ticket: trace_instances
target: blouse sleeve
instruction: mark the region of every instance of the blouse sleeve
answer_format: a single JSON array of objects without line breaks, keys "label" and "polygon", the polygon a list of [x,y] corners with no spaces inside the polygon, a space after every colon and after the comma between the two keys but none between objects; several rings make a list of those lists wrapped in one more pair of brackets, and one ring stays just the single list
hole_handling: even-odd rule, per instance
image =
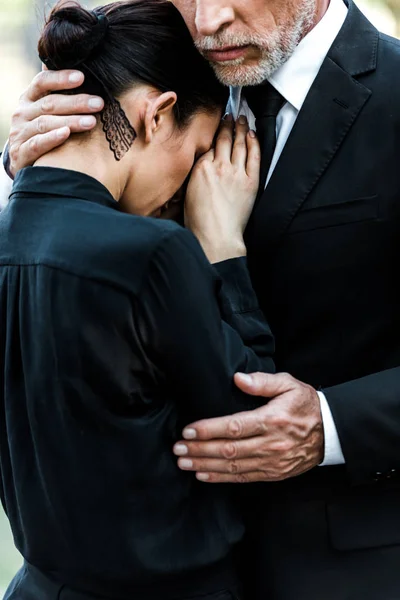
[{"label": "blouse sleeve", "polygon": [[274,349],[273,337],[260,309],[248,275],[245,258],[231,261],[224,281],[224,270],[217,271],[208,261],[195,237],[187,230],[179,228],[163,240],[152,256],[139,299],[137,310],[142,341],[152,362],[163,374],[174,399],[194,419],[219,416],[253,408],[259,405],[256,399],[243,393],[234,385],[233,376],[235,372],[274,371],[273,355]]}]

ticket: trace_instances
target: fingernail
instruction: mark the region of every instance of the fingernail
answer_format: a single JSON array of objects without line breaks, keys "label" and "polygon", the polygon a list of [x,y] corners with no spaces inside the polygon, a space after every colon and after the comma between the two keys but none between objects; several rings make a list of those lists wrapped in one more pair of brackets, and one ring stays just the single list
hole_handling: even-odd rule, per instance
[{"label": "fingernail", "polygon": [[82,77],[81,73],[77,72],[75,72],[69,75],[69,82],[74,83],[75,83],[79,82],[82,78]]},{"label": "fingernail", "polygon": [[188,452],[188,447],[182,444],[176,444],[174,447],[174,454],[179,456],[186,455]]},{"label": "fingernail", "polygon": [[183,430],[183,437],[186,439],[193,439],[197,437],[196,429],[188,428]]},{"label": "fingernail", "polygon": [[85,127],[92,127],[96,122],[96,121],[95,117],[91,116],[83,116],[79,121],[80,126]]},{"label": "fingernail", "polygon": [[198,479],[202,481],[205,481],[209,479],[209,475],[206,473],[196,473],[197,480]]},{"label": "fingernail", "polygon": [[65,126],[57,130],[56,133],[57,138],[65,138],[65,137],[69,132],[69,128]]},{"label": "fingernail", "polygon": [[180,459],[178,463],[181,468],[192,468],[193,466],[193,461],[188,459]]},{"label": "fingernail", "polygon": [[233,121],[233,117],[232,114],[228,113],[230,114],[225,115],[224,120],[232,122],[230,121]]},{"label": "fingernail", "polygon": [[249,136],[252,138],[256,138],[256,132],[254,130],[250,130],[249,132]]},{"label": "fingernail", "polygon": [[243,115],[241,115],[238,120],[240,124],[244,125],[245,124],[247,123],[247,120],[245,116]]},{"label": "fingernail", "polygon": [[103,101],[99,98],[91,98],[90,100],[89,98],[88,104],[90,108],[101,108],[103,105]]},{"label": "fingernail", "polygon": [[238,373],[238,374],[242,380],[244,382],[248,384],[252,384],[253,381],[251,375],[250,375],[243,373]]}]

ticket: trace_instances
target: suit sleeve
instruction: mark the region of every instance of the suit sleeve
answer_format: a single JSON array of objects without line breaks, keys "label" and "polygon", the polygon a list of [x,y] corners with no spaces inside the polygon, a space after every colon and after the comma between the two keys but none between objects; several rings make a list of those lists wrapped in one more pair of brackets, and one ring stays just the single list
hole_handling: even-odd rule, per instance
[{"label": "suit sleeve", "polygon": [[377,484],[400,477],[400,366],[322,390],[329,404],[338,434],[350,479],[353,484]]},{"label": "suit sleeve", "polygon": [[[162,372],[173,399],[181,407],[188,422],[201,418],[220,416],[254,408],[266,402],[244,394],[234,385],[233,376],[235,372],[274,371],[273,355],[274,345],[272,334],[261,312],[247,272],[245,259],[239,259],[229,266],[229,273],[224,280],[209,263],[197,241],[191,233],[184,229],[177,229],[163,242],[153,255],[139,301],[141,337],[151,360]],[[240,312],[239,323],[235,326],[236,312]]]}]

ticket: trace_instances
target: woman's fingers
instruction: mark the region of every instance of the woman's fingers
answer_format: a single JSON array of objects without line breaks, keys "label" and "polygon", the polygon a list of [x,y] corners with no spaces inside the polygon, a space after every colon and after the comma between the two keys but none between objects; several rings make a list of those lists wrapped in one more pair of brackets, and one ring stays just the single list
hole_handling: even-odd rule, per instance
[{"label": "woman's fingers", "polygon": [[21,99],[30,102],[34,102],[53,92],[70,89],[73,89],[82,85],[84,78],[83,73],[73,70],[68,70],[54,71],[44,70],[37,74],[23,95]]},{"label": "woman's fingers", "polygon": [[38,158],[57,147],[66,141],[70,134],[70,130],[67,126],[51,131],[48,133],[34,136],[20,146],[18,153],[18,159],[21,164],[26,165],[32,165]]},{"label": "woman's fingers", "polygon": [[251,129],[247,134],[246,139],[247,149],[247,153],[246,172],[249,178],[256,183],[258,189],[258,184],[260,176],[261,154],[260,145],[256,133]]},{"label": "woman's fingers", "polygon": [[214,161],[216,152],[214,148],[211,148],[211,149],[201,156],[195,164],[194,167],[194,169],[198,163],[205,161],[212,162]]},{"label": "woman's fingers", "polygon": [[231,115],[227,115],[229,116],[221,122],[220,129],[217,136],[215,147],[215,160],[226,163],[231,161],[232,148],[233,140],[233,133],[234,123]]},{"label": "woman's fingers", "polygon": [[[260,153],[259,144],[254,132],[249,132],[247,118],[242,114],[234,125],[232,117],[223,121],[217,137],[215,148],[215,159],[227,163],[228,162],[237,167],[242,167],[249,176],[258,177],[260,165]],[[234,126],[235,128],[235,136],[234,133]]]},{"label": "woman's fingers", "polygon": [[235,134],[235,138],[233,146],[231,161],[236,166],[245,169],[247,156],[247,150],[246,135],[248,131],[248,124],[247,120],[245,116],[241,115],[236,123]]}]

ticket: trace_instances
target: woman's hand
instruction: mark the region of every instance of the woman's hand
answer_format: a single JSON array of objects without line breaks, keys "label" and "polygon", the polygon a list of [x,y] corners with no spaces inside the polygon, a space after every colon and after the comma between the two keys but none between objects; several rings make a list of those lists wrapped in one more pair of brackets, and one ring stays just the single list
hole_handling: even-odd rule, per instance
[{"label": "woman's hand", "polygon": [[73,89],[83,84],[84,76],[81,72],[68,70],[62,71],[52,71],[44,70],[36,76],[21,98],[16,112],[13,114],[9,139],[10,172],[14,176],[18,170],[31,165],[43,155],[66,141],[71,133],[82,132],[90,130],[96,125],[96,117],[87,113],[95,113],[101,110],[104,104],[101,98],[82,94],[72,95],[58,94],[54,92]]},{"label": "woman's hand", "polygon": [[254,132],[249,130],[246,118],[241,116],[236,124],[235,138],[233,141],[233,132],[234,124],[232,119],[223,121],[216,142],[215,148],[204,155],[195,166],[187,190],[185,204],[185,224],[197,237],[211,263],[219,262],[227,259],[246,255],[246,249],[243,240],[243,234],[255,202],[259,184],[260,156],[260,147]]}]

